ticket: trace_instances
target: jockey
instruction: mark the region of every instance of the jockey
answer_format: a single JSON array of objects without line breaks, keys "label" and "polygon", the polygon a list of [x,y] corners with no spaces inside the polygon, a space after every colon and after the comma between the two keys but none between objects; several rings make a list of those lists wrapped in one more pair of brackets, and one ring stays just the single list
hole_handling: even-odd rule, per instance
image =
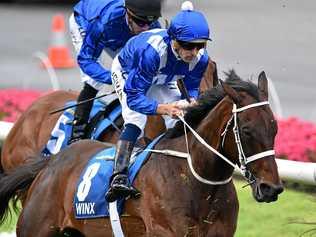
[{"label": "jockey", "polygon": [[[111,90],[111,74],[110,70],[103,67],[100,62],[100,56],[103,49],[112,59],[131,37],[146,30],[156,28],[160,28],[160,24],[157,20],[161,15],[161,0],[124,0],[95,0],[81,0],[74,8],[74,12],[69,19],[70,29],[73,44],[78,55],[77,60],[81,70],[81,77],[84,84],[83,88],[78,98],[78,102],[94,98],[99,90],[104,89]],[[76,107],[74,117],[72,135],[69,144],[85,137],[85,130],[93,102],[91,101]]]},{"label": "jockey", "polygon": [[127,175],[130,157],[135,143],[137,139],[142,133],[146,123],[147,115],[152,115],[159,114],[163,116],[167,128],[173,127],[176,121],[176,116],[182,113],[183,105],[183,97],[177,85],[177,79],[182,78],[192,103],[198,95],[200,83],[208,64],[208,57],[206,49],[206,44],[209,39],[209,29],[207,21],[203,14],[197,11],[191,10],[181,10],[172,20],[168,30],[162,29],[155,29],[144,32],[130,39],[113,61],[112,66],[112,80],[122,106],[122,114],[124,121],[124,128],[119,139],[115,156],[115,161],[113,174],[111,178],[110,188],[106,195],[106,200],[110,202],[115,200],[120,197],[136,194],[137,190],[129,183]]}]

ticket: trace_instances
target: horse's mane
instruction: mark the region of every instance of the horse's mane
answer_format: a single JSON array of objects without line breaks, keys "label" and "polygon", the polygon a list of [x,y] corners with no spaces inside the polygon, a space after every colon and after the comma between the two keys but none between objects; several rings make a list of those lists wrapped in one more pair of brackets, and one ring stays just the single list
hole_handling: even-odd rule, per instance
[{"label": "horse's mane", "polygon": [[[202,120],[207,114],[210,111],[225,97],[225,93],[222,86],[219,83],[217,86],[209,89],[200,95],[197,101],[197,106],[189,107],[186,112],[184,119],[191,127],[195,128]],[[250,81],[244,81],[237,75],[233,69],[228,72],[224,72],[226,76],[225,82],[234,89],[238,91],[245,91],[257,100],[259,100],[258,95],[258,89],[256,85]],[[177,137],[183,134],[183,123],[178,121],[174,128],[168,130],[166,137],[171,138]]]}]

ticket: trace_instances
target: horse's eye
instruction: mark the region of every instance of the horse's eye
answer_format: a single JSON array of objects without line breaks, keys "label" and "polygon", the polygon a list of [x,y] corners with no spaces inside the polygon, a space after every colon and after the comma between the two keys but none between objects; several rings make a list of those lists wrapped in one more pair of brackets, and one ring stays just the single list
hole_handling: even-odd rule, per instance
[{"label": "horse's eye", "polygon": [[251,129],[249,127],[245,126],[244,125],[241,129],[242,134],[247,137],[250,137],[251,135]]},{"label": "horse's eye", "polygon": [[276,120],[272,119],[271,122],[271,126],[273,130],[275,133],[276,134],[278,130],[278,125]]}]

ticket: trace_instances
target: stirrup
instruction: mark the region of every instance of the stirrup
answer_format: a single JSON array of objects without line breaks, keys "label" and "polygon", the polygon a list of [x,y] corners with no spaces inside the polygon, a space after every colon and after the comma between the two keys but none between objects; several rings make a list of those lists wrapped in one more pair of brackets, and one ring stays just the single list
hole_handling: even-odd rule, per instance
[{"label": "stirrup", "polygon": [[129,184],[127,176],[124,174],[117,174],[113,179],[111,183],[111,186],[105,195],[105,199],[109,202],[112,202],[120,198],[125,198],[130,197],[134,199],[139,198],[141,195],[141,193],[135,188],[131,185]]},{"label": "stirrup", "polygon": [[74,137],[70,138],[67,144],[70,145],[73,143],[77,142],[83,138],[80,137]]}]

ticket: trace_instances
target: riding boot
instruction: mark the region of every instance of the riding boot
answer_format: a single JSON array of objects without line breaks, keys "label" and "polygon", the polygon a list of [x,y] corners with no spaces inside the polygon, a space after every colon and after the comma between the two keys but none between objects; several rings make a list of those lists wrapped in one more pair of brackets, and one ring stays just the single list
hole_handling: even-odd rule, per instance
[{"label": "riding boot", "polygon": [[[93,101],[88,101],[90,102],[87,102],[77,106],[74,113],[74,119],[72,125],[72,132],[71,137],[68,142],[68,144],[70,144],[79,140],[82,139],[86,138],[86,131],[87,125],[89,118],[90,112],[93,105]],[[84,87],[80,94],[78,98],[78,103],[85,100],[90,99],[95,97],[98,91],[89,85],[85,83]]]},{"label": "riding boot", "polygon": [[119,140],[117,144],[117,148],[115,156],[114,167],[113,175],[110,180],[110,188],[106,193],[105,197],[108,202],[112,202],[122,197],[123,198],[130,196],[133,198],[136,198],[140,196],[140,192],[133,187],[129,182],[128,175],[128,168],[131,155],[133,150],[134,144],[133,142],[123,140]]}]

